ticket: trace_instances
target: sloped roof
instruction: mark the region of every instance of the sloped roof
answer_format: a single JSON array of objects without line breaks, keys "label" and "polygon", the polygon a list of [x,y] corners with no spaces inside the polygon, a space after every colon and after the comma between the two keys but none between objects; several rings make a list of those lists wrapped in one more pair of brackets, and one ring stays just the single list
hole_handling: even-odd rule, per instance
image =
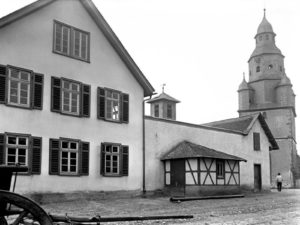
[{"label": "sloped roof", "polygon": [[[129,54],[120,41],[104,18],[91,0],[77,0],[82,4],[99,28],[103,33],[109,42],[118,54],[138,82],[144,89],[144,96],[151,96],[155,90],[150,83],[141,71]],[[1,18],[0,21],[0,28],[4,27],[17,20],[21,19],[26,16],[56,1],[61,1],[59,0],[39,0],[32,3],[8,15]]]},{"label": "sloped roof", "polygon": [[177,145],[173,148],[160,159],[163,160],[175,159],[194,158],[209,158],[222,159],[226,159],[242,161],[246,161],[245,159],[232,155],[228,154],[200,145],[195,144],[187,141],[183,141]]},{"label": "sloped roof", "polygon": [[212,122],[211,123],[201,124],[203,125],[211,127],[220,128],[220,129],[229,130],[233,131],[238,132],[244,135],[248,135],[249,132],[254,124],[256,120],[259,120],[263,129],[264,129],[265,133],[268,138],[273,150],[278,149],[279,149],[278,145],[269,128],[263,116],[262,116],[260,112],[259,114],[255,114],[241,117],[224,120]]},{"label": "sloped roof", "polygon": [[152,99],[148,100],[147,103],[150,103],[155,102],[161,100],[165,100],[177,103],[181,102],[180,101],[172,97],[164,92],[161,93],[161,94],[157,96]]}]

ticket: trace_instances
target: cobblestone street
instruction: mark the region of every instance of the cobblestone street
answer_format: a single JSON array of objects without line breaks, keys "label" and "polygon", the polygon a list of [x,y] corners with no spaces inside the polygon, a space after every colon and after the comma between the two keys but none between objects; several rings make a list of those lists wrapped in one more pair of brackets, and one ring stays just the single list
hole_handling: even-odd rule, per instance
[{"label": "cobblestone street", "polygon": [[97,200],[73,201],[61,203],[54,203],[41,205],[45,210],[50,213],[63,215],[67,212],[69,216],[84,216],[91,217],[98,214],[104,217],[111,216],[141,216],[164,215],[193,215],[194,219],[180,220],[161,220],[137,222],[132,222],[104,223],[107,224],[198,224],[202,225],[213,224],[273,224],[300,225],[300,189],[285,189],[280,193],[274,190],[270,193],[249,194],[242,198],[229,199],[207,200],[190,201],[178,203],[171,203],[168,198],[163,197],[151,198],[138,198],[140,197],[130,198]]}]

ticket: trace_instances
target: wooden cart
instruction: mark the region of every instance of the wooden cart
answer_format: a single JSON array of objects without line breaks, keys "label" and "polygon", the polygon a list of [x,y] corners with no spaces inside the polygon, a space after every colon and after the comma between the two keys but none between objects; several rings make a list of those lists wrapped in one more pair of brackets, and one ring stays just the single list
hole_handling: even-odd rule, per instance
[{"label": "wooden cart", "polygon": [[53,225],[52,220],[48,214],[35,202],[25,197],[15,193],[10,192],[11,183],[13,174],[20,172],[26,172],[28,169],[28,167],[20,166],[5,166],[1,165],[0,168],[0,225],[7,225],[28,224],[32,224]]}]

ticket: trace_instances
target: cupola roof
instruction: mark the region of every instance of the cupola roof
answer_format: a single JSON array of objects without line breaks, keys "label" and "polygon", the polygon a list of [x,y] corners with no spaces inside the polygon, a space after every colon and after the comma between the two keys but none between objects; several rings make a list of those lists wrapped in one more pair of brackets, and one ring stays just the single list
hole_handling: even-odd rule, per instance
[{"label": "cupola roof", "polygon": [[249,90],[250,89],[248,85],[248,84],[245,79],[245,75],[244,74],[243,80],[239,86],[238,91],[245,90]]},{"label": "cupola roof", "polygon": [[266,18],[266,11],[264,8],[264,15],[263,19],[260,24],[257,30],[257,35],[261,33],[274,33],[273,30],[272,26],[268,21]]},{"label": "cupola roof", "polygon": [[161,93],[161,94],[157,96],[152,99],[148,100],[147,103],[152,103],[157,101],[164,100],[170,101],[175,103],[179,103],[180,101],[170,96],[164,92]]}]

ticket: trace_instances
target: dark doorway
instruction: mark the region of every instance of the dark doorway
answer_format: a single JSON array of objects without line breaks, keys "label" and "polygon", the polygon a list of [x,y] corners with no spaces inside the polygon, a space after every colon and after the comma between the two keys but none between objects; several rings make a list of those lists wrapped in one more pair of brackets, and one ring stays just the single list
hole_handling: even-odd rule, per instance
[{"label": "dark doorway", "polygon": [[261,165],[259,164],[254,164],[254,191],[261,191],[262,187],[261,171]]},{"label": "dark doorway", "polygon": [[184,159],[180,159],[178,160],[171,160],[171,185],[172,187],[176,187],[180,188],[185,186],[185,161]]}]

